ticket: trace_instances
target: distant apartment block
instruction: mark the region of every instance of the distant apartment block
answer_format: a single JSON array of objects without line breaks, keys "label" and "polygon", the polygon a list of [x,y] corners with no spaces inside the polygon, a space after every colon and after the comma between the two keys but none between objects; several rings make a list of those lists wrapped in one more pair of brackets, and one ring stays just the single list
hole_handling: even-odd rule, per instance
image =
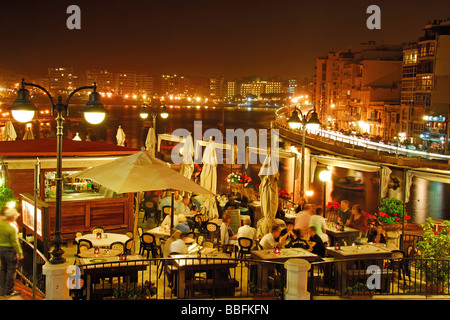
[{"label": "distant apartment block", "polygon": [[316,68],[314,98],[316,109],[324,122],[330,127],[336,130],[363,132],[386,139],[391,139],[398,134],[400,123],[400,96],[402,57],[402,47],[398,45],[384,45],[369,42],[358,44],[348,45],[345,49],[335,52],[331,52],[325,57],[319,57],[316,62]]},{"label": "distant apartment block", "polygon": [[115,74],[114,79],[114,84],[115,92],[119,94],[153,94],[153,77],[149,75],[144,73],[128,72],[120,72]]},{"label": "distant apartment block", "polygon": [[114,81],[114,77],[113,73],[106,70],[89,69],[85,71],[86,83],[86,85],[91,85],[95,82],[97,86],[97,90],[100,92],[113,92],[115,88]]},{"label": "distant apartment block", "polygon": [[424,27],[424,35],[414,42],[404,45],[403,50],[401,103],[401,121],[402,129],[411,143],[421,144],[427,149],[433,149],[448,153],[448,122],[450,102],[450,20],[432,20]]}]

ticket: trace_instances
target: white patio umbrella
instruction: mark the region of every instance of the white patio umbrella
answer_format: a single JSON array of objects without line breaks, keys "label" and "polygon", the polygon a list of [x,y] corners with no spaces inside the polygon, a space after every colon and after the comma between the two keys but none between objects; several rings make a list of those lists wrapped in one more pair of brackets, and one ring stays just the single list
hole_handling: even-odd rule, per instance
[{"label": "white patio umbrella", "polygon": [[119,146],[125,146],[125,138],[126,136],[121,126],[122,125],[119,125],[116,136],[117,144]]},{"label": "white patio umbrella", "polygon": [[200,176],[200,185],[212,193],[206,196],[202,208],[203,214],[207,213],[211,219],[218,217],[218,213],[216,201],[215,196],[217,188],[217,159],[214,141],[210,140],[204,151],[204,154],[202,159],[203,167]]},{"label": "white patio umbrella", "polygon": [[3,141],[12,141],[16,140],[17,136],[16,132],[12,123],[11,120],[8,120],[5,125],[4,129],[3,130]]},{"label": "white patio umbrella", "polygon": [[182,161],[180,173],[182,174],[189,179],[191,179],[194,169],[194,163],[193,159],[194,153],[194,149],[192,135],[190,134],[186,137],[183,148],[183,159]]},{"label": "white patio umbrella", "polygon": [[[176,190],[202,194],[210,194],[210,192],[193,181],[185,177],[178,172],[168,166],[167,163],[151,156],[145,150],[131,155],[120,158],[108,163],[91,168],[71,176],[75,178],[80,178],[89,179],[117,193],[129,193],[159,190]],[[136,206],[134,225],[134,235],[137,235],[137,225],[139,210],[139,206]]]},{"label": "white patio umbrella", "polygon": [[154,128],[150,127],[152,128],[149,128],[145,143],[146,149],[149,153],[150,155],[155,156],[156,142],[156,136]]},{"label": "white patio umbrella", "polygon": [[261,180],[259,188],[260,192],[261,207],[261,211],[264,217],[257,223],[257,234],[263,236],[268,233],[269,233],[273,225],[276,224],[275,218],[278,206],[278,184],[279,174],[276,159],[269,151],[258,174]]},{"label": "white patio umbrella", "polygon": [[23,139],[24,140],[31,140],[35,139],[33,134],[29,126],[27,129],[27,132],[24,134]]}]

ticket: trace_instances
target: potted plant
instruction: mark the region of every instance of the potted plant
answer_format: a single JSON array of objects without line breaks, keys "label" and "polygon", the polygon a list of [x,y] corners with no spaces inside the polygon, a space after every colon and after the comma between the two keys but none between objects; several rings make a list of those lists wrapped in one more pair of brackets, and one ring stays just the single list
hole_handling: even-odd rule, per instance
[{"label": "potted plant", "polygon": [[350,299],[372,299],[374,292],[374,290],[369,289],[365,283],[359,282],[354,285],[355,286],[349,287],[347,289],[346,294],[348,295]]},{"label": "potted plant", "polygon": [[3,186],[3,182],[1,182],[0,189],[0,209],[6,206],[11,202],[14,202],[14,204],[17,200],[14,195],[13,191],[4,185]]},{"label": "potted plant", "polygon": [[251,177],[250,177],[244,173],[244,174],[237,172],[236,173],[232,173],[228,174],[226,178],[223,181],[228,183],[232,185],[235,184],[244,184],[244,186],[248,185],[248,183],[252,181]]},{"label": "potted plant", "polygon": [[423,240],[418,242],[417,246],[419,253],[418,258],[423,259],[418,261],[417,267],[421,270],[422,275],[426,282],[427,286],[427,292],[433,294],[437,294],[442,292],[444,286],[448,285],[450,274],[450,268],[448,262],[450,258],[450,221],[442,221],[443,228],[439,231],[435,230],[435,224],[432,218],[428,217],[423,225],[424,232],[423,235]]},{"label": "potted plant", "polygon": [[368,220],[376,220],[381,223],[386,231],[399,231],[402,227],[403,221],[407,222],[411,218],[404,211],[403,201],[392,198],[383,198],[381,204],[379,208],[379,212],[372,215],[367,213],[365,214]]},{"label": "potted plant", "polygon": [[250,283],[249,287],[250,297],[251,295],[254,300],[281,300],[283,294],[282,290],[278,289],[271,289],[270,291],[268,287],[259,288],[255,285]]},{"label": "potted plant", "polygon": [[288,191],[284,190],[279,190],[278,192],[278,196],[281,201],[282,201],[283,209],[287,209],[288,207],[288,200],[290,200],[293,193],[289,193]]}]

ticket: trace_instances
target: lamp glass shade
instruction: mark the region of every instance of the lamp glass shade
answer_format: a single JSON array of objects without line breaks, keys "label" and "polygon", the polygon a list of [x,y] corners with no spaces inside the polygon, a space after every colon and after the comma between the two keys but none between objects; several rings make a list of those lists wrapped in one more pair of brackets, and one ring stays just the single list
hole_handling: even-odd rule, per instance
[{"label": "lamp glass shade", "polygon": [[37,110],[38,110],[34,104],[30,99],[30,95],[28,89],[22,88],[17,91],[17,97],[12,104],[8,109],[11,111],[12,115],[16,121],[23,122],[27,122],[31,121],[34,117]]},{"label": "lamp glass shade", "polygon": [[141,111],[140,116],[143,120],[144,119],[148,118],[148,113],[142,112]]},{"label": "lamp glass shade", "polygon": [[309,121],[308,119],[307,125],[306,125],[308,129],[313,130],[317,130],[320,128],[321,124],[320,119],[319,121],[318,115],[316,111],[313,111],[311,115]]},{"label": "lamp glass shade", "polygon": [[144,105],[141,110],[140,113],[140,117],[143,119],[147,119],[149,115],[149,113],[145,105]]},{"label": "lamp glass shade", "polygon": [[106,114],[101,112],[84,112],[84,116],[86,121],[92,124],[98,124],[102,122],[105,118]]},{"label": "lamp glass shade", "polygon": [[298,129],[301,127],[302,123],[298,115],[298,113],[295,109],[292,113],[291,117],[287,121],[289,125],[292,129]]},{"label": "lamp glass shade", "polygon": [[94,91],[89,95],[89,100],[85,107],[80,111],[85,114],[84,115],[86,121],[92,124],[98,124],[102,122],[105,118],[106,114],[108,112],[100,101],[100,95],[98,92]]},{"label": "lamp glass shade", "polygon": [[330,180],[331,178],[331,171],[325,170],[324,170],[319,173],[319,179],[324,182],[326,182]]},{"label": "lamp glass shade", "polygon": [[165,119],[168,118],[169,115],[166,107],[164,106],[160,114],[161,118]]},{"label": "lamp glass shade", "polygon": [[25,123],[30,121],[34,118],[35,114],[35,111],[27,110],[12,110],[11,112],[14,119],[19,122]]}]

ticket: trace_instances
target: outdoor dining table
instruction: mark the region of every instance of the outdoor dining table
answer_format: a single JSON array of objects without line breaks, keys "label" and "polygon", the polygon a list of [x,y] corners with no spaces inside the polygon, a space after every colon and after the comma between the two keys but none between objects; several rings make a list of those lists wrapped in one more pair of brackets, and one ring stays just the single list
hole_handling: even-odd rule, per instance
[{"label": "outdoor dining table", "polygon": [[[177,298],[185,298],[189,297],[189,293],[185,292],[192,290],[197,283],[201,289],[214,290],[214,296],[234,296],[234,280],[229,279],[230,272],[230,268],[234,268],[237,266],[237,262],[225,253],[211,252],[213,253],[202,254],[200,260],[197,254],[190,254],[174,255],[173,265],[178,268],[177,285]],[[195,273],[206,273],[207,277],[206,279],[196,280],[192,278]],[[212,248],[204,248],[208,250]]]},{"label": "outdoor dining table", "polygon": [[348,245],[351,244],[351,238],[355,236],[359,236],[359,230],[352,228],[348,227],[344,227],[344,230],[337,230],[336,228],[327,226],[326,230],[326,234],[329,236],[331,241],[330,245],[334,245],[338,240],[343,239],[345,240]]},{"label": "outdoor dining table", "polygon": [[[317,255],[304,249],[300,248],[282,248],[279,253],[275,253],[273,249],[263,250],[251,250],[251,259],[257,260],[261,260],[275,262],[284,262],[292,258],[303,259],[311,263],[312,262],[317,261],[318,257]],[[270,265],[259,263],[257,263],[257,276],[256,280],[262,282],[262,287],[267,287],[269,279],[269,274],[273,273],[276,265]]]},{"label": "outdoor dining table", "polygon": [[298,215],[299,214],[292,210],[285,210],[284,213],[285,211],[285,216],[283,216],[287,219],[294,220],[296,219]]},{"label": "outdoor dining table", "polygon": [[[145,232],[152,234],[157,238],[160,239],[160,238],[164,238],[166,239],[170,237],[170,229],[168,229],[164,227],[159,226],[157,227],[156,227]],[[196,241],[192,238],[189,237],[184,241],[188,244],[195,242]]]},{"label": "outdoor dining table", "polygon": [[[88,258],[77,257],[75,262],[86,279],[86,290],[87,300],[89,300],[91,295],[93,278],[95,278],[96,282],[103,278],[124,277],[123,283],[130,283],[137,282],[139,271],[145,271],[150,262],[144,259],[141,255],[127,255],[125,260],[121,260],[119,256],[104,255],[100,255],[97,257],[86,257]],[[108,284],[105,282],[99,285],[100,289],[104,289],[111,293],[112,293],[114,284]],[[110,255],[111,253],[118,250],[110,250]]]},{"label": "outdoor dining table", "polygon": [[125,243],[126,241],[130,239],[127,235],[123,234],[113,233],[102,233],[100,239],[97,239],[97,235],[92,233],[89,233],[76,238],[77,243],[79,240],[83,239],[91,241],[91,242],[94,247],[104,247],[109,248],[112,243],[117,242]]},{"label": "outdoor dining table", "polygon": [[112,249],[101,248],[97,249],[100,251],[97,253],[95,253],[95,248],[91,248],[87,250],[79,253],[78,252],[78,257],[82,258],[101,259],[105,257],[113,257],[118,256],[124,251]]},{"label": "outdoor dining table", "polygon": [[[392,257],[392,250],[396,248],[395,246],[390,246],[389,248],[383,244],[363,244],[357,245],[335,247],[327,247],[327,255],[334,257],[337,261],[335,263],[335,279],[336,287],[344,294],[349,277],[354,277],[366,279],[368,274],[366,269],[370,265],[375,265],[384,270],[384,259],[388,259]],[[390,289],[388,283],[382,281],[382,292]],[[390,275],[385,269],[382,273],[382,276]]]},{"label": "outdoor dining table", "polygon": [[151,234],[157,237],[163,238],[166,237],[170,237],[170,230],[171,229],[159,226],[151,229],[150,229],[147,231],[146,232]]}]

